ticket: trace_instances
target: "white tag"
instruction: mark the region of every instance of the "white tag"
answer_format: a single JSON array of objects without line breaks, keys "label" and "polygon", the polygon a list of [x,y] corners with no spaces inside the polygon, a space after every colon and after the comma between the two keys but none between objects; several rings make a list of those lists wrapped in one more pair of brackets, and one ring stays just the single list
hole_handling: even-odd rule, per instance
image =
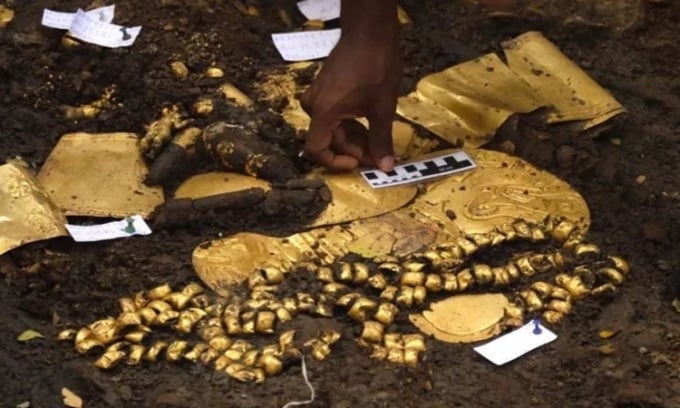
[{"label": "white tag", "polygon": [[124,47],[132,45],[141,31],[141,26],[131,27],[125,27],[114,24],[102,22],[93,18],[87,13],[80,9],[76,12],[76,16],[69,30],[72,37],[76,38],[89,43],[106,47],[113,48]]},{"label": "white tag", "polygon": [[554,341],[558,336],[536,321],[532,321],[518,329],[481,346],[475,347],[474,350],[492,362],[497,365],[502,365],[515,359],[539,347]]},{"label": "white tag", "polygon": [[[44,26],[57,29],[68,30],[70,29],[76,16],[76,13],[68,12],[61,12],[44,9],[41,24]],[[90,10],[85,12],[94,19],[107,23],[112,23],[115,13],[115,5],[111,5]]]},{"label": "white tag", "polygon": [[320,20],[327,21],[336,19],[340,17],[341,5],[341,0],[304,0],[297,3],[299,9],[304,16],[309,20]]},{"label": "white tag", "polygon": [[429,159],[396,165],[392,172],[385,172],[376,169],[372,170],[367,170],[360,172],[366,181],[374,188],[382,188],[418,182],[433,178],[474,169],[476,165],[468,154],[463,151],[458,151]]},{"label": "white tag", "polygon": [[151,229],[140,215],[134,215],[123,220],[111,222],[104,224],[85,226],[66,224],[65,226],[74,240],[78,242],[90,242],[107,240],[119,238],[124,238],[136,235],[148,235],[152,233]]},{"label": "white tag", "polygon": [[327,57],[340,39],[341,33],[341,29],[333,29],[329,30],[322,30],[287,33],[272,34],[272,38],[275,45],[284,60],[289,61],[301,61],[312,60]]}]

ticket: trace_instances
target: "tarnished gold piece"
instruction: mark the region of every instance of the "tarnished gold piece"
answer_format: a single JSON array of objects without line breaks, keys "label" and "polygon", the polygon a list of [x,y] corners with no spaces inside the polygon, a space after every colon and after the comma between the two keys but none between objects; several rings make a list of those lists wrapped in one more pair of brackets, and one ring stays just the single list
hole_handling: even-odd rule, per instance
[{"label": "tarnished gold piece", "polygon": [[147,126],[145,135],[139,140],[138,145],[139,150],[144,154],[151,157],[155,157],[166,142],[170,141],[174,131],[179,130],[187,126],[192,121],[189,119],[184,119],[179,107],[176,104],[168,107],[164,107],[161,112],[161,117]]},{"label": "tarnished gold piece", "polygon": [[14,10],[13,10],[8,7],[4,5],[0,5],[0,28],[5,28],[13,19],[15,14]]},{"label": "tarnished gold piece", "polygon": [[0,255],[13,249],[28,243],[51,238],[69,235],[64,226],[68,222],[60,209],[50,198],[47,191],[26,168],[12,164],[0,165]]},{"label": "tarnished gold piece", "polygon": [[459,295],[448,298],[442,301],[431,304],[430,309],[420,314],[413,314],[409,316],[411,322],[423,332],[443,341],[457,343],[466,343],[484,340],[499,334],[502,329],[501,325],[505,312],[505,308],[509,303],[507,298],[501,294],[485,294],[481,295]]},{"label": "tarnished gold piece", "polygon": [[227,82],[222,85],[219,90],[223,97],[228,101],[239,107],[248,109],[252,109],[254,106],[254,101],[231,83]]},{"label": "tarnished gold piece", "polygon": [[146,217],[159,205],[164,202],[162,189],[158,187],[148,187],[142,183],[148,171],[137,147],[137,139],[134,134],[126,133],[93,134],[85,133],[73,133],[63,135],[41,168],[38,178],[56,204],[68,215],[75,215],[105,217],[123,217],[138,214]]},{"label": "tarnished gold piece", "polygon": [[546,118],[548,123],[573,122],[577,124],[577,130],[589,129],[625,112],[624,108],[607,92],[538,32],[529,32],[503,44],[507,65],[495,54],[488,54],[472,61],[463,63],[423,78],[413,93],[399,100],[397,111],[400,115],[421,125],[446,140],[454,144],[462,142],[471,147],[479,147],[490,141],[496,131],[512,114],[531,112],[541,107],[552,107]]},{"label": "tarnished gold piece", "polygon": [[183,80],[186,79],[189,74],[189,70],[185,64],[181,61],[174,61],[170,63],[170,70],[174,77],[177,79]]},{"label": "tarnished gold piece", "polygon": [[212,99],[208,97],[201,97],[193,103],[192,108],[193,112],[201,116],[207,116],[213,112],[214,108],[214,103]]},{"label": "tarnished gold piece", "polygon": [[106,88],[99,99],[87,104],[76,106],[72,106],[64,105],[59,107],[66,119],[74,120],[83,119],[89,119],[94,118],[99,115],[103,111],[112,109],[118,106],[112,99],[116,89],[115,84]]}]

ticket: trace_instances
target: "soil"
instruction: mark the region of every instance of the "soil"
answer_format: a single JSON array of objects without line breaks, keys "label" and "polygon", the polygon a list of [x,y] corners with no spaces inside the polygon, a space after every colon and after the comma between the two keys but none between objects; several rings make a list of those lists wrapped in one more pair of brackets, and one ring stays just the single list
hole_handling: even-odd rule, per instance
[{"label": "soil", "polygon": [[[312,407],[680,407],[680,315],[670,306],[674,296],[671,274],[679,268],[680,181],[677,177],[680,135],[680,1],[644,1],[644,12],[632,27],[620,33],[603,26],[564,23],[564,16],[575,11],[572,2],[553,2],[549,16],[521,13],[492,19],[478,9],[455,1],[405,0],[401,3],[414,22],[402,31],[406,71],[403,90],[408,92],[421,76],[500,48],[500,42],[530,30],[540,30],[600,83],[609,88],[629,112],[595,139],[563,131],[546,140],[533,133],[510,134],[493,145],[503,149],[513,145],[515,154],[568,180],[586,199],[593,213],[590,240],[629,259],[634,271],[613,302],[583,301],[557,330],[559,340],[504,367],[495,367],[475,353],[470,346],[428,341],[428,351],[416,369],[372,362],[351,339],[340,340],[330,358],[318,363],[308,359],[309,376],[317,395]],[[285,235],[296,229],[295,220],[242,210],[218,223],[200,223],[160,229],[148,237],[79,245],[65,238],[25,245],[0,258],[0,406],[13,407],[30,400],[30,407],[60,407],[62,386],[81,396],[87,407],[279,407],[292,400],[305,400],[310,395],[296,366],[260,385],[241,384],[200,365],[160,363],[131,367],[123,365],[105,373],[91,366],[91,358],[78,356],[70,345],[52,339],[64,327],[81,326],[115,312],[117,298],[167,282],[177,286],[197,279],[191,267],[191,250],[207,239],[247,230]],[[8,27],[0,30],[1,116],[0,159],[19,156],[38,169],[62,134],[70,132],[132,131],[140,134],[165,106],[177,103],[187,112],[197,97],[215,89],[222,82],[191,77],[181,81],[172,76],[167,66],[172,60],[184,61],[191,72],[200,73],[212,63],[222,68],[230,81],[257,100],[254,86],[263,70],[283,65],[268,34],[292,29],[276,8],[286,9],[295,28],[304,21],[290,0],[261,5],[261,16],[245,16],[232,1],[122,0],[116,3],[116,24],[144,26],[134,47],[112,50],[86,46],[67,49],[60,46],[61,32],[39,27],[42,9],[72,10],[88,5],[74,0],[26,2],[10,2],[17,15]],[[256,112],[261,136],[293,158],[299,148],[293,132],[275,115],[263,108]],[[95,101],[112,83],[116,85],[115,100],[122,105],[93,119],[65,120],[58,107]],[[241,111],[219,102],[211,116],[195,119],[198,127],[220,120],[240,120]],[[46,338],[19,344],[17,335],[28,328],[40,331]],[[335,322],[310,318],[299,324],[312,329]],[[610,340],[601,340],[597,334],[603,329],[621,331]],[[608,354],[597,350],[608,342],[614,346]]]}]

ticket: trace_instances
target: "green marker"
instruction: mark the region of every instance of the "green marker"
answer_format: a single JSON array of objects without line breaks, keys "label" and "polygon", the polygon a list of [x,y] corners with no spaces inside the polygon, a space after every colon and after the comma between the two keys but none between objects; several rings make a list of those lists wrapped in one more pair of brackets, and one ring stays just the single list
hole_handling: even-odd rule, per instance
[{"label": "green marker", "polygon": [[134,226],[134,222],[133,218],[129,217],[127,219],[126,217],[127,225],[123,231],[127,233],[133,233],[136,231]]}]

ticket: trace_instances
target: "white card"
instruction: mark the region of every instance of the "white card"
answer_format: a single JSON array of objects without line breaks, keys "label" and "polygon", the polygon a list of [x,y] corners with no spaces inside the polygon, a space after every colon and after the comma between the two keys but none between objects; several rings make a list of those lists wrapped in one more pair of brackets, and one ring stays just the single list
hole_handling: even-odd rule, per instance
[{"label": "white card", "polygon": [[131,27],[125,27],[118,25],[104,22],[94,19],[87,13],[80,9],[76,12],[76,16],[69,30],[72,37],[76,38],[89,43],[101,46],[112,48],[131,46],[135,41],[141,30],[141,26]]},{"label": "white card", "polygon": [[[558,336],[539,323],[541,322],[532,321],[518,329],[481,346],[475,347],[474,350],[492,362],[497,365],[502,365],[515,359],[539,347],[554,341]],[[535,326],[538,325],[538,330]]]},{"label": "white card", "polygon": [[140,215],[135,215],[123,220],[111,222],[104,224],[84,226],[68,224],[64,225],[74,240],[78,242],[90,242],[129,237],[135,235],[148,235],[152,233],[151,229]]},{"label": "white card", "polygon": [[275,45],[284,60],[289,61],[301,61],[312,60],[327,57],[340,39],[341,33],[341,29],[331,29],[329,30],[322,30],[272,34],[272,38]]},{"label": "white card", "polygon": [[309,20],[320,20],[327,21],[336,19],[340,17],[341,4],[341,0],[304,0],[297,3],[299,9],[304,16]]},{"label": "white card", "polygon": [[[70,12],[60,12],[47,9],[44,9],[41,24],[44,26],[57,29],[68,30],[70,29],[76,16],[76,13]],[[111,5],[90,10],[85,12],[94,19],[97,20],[108,23],[112,23],[115,13],[115,5]]]}]

